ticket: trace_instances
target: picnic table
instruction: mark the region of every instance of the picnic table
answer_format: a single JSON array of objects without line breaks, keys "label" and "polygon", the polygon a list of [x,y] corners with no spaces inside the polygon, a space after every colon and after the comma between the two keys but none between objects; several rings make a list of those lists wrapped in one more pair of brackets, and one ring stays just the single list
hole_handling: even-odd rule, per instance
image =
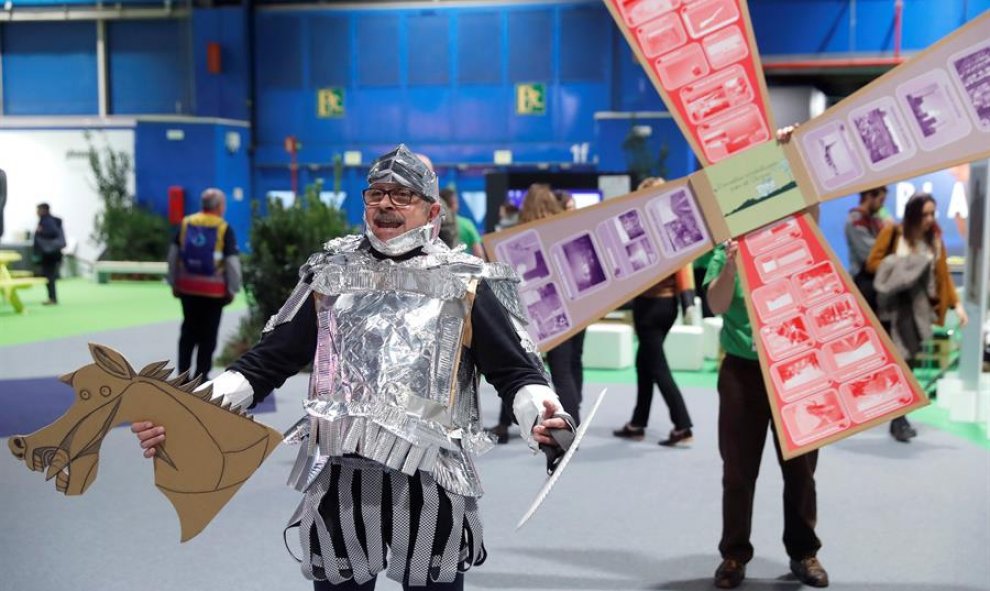
[{"label": "picnic table", "polygon": [[47,279],[39,277],[14,277],[8,267],[10,263],[19,261],[23,258],[18,252],[6,250],[0,250],[0,298],[10,303],[17,313],[24,313],[25,307],[18,294],[18,290],[37,285],[44,285]]}]

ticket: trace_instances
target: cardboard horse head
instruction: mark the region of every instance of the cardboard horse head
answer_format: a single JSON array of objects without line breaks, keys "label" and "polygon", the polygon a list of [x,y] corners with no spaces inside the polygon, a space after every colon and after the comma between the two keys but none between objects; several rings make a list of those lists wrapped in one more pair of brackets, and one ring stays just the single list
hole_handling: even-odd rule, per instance
[{"label": "cardboard horse head", "polygon": [[111,427],[124,423],[147,420],[166,427],[167,440],[154,459],[155,484],[169,499],[179,515],[182,541],[187,541],[199,533],[280,443],[282,435],[244,415],[210,401],[211,387],[194,391],[201,380],[187,381],[185,373],[169,381],[171,371],[166,362],[151,363],[137,373],[121,354],[105,346],[89,344],[94,362],[60,378],[76,390],[74,404],[55,422],[30,435],[11,437],[8,444],[13,454],[33,471],[45,471],[48,480],[55,479],[56,490],[68,495],[82,495],[96,479],[101,443]]}]

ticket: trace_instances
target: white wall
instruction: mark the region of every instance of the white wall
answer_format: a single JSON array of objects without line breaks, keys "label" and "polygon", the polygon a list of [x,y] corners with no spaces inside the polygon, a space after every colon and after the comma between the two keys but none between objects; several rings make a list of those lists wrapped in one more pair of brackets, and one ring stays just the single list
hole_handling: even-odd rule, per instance
[{"label": "white wall", "polygon": [[[88,149],[83,130],[0,129],[0,167],[6,171],[8,182],[8,193],[4,216],[5,223],[3,242],[24,241],[27,232],[32,232],[37,225],[36,204],[48,201],[55,216],[62,217],[69,249],[77,243],[76,255],[81,259],[92,261],[100,254],[102,247],[92,242],[93,220],[101,206],[86,154]],[[108,146],[134,159],[134,129],[111,129],[92,132],[92,141],[98,149]],[[129,182],[129,192],[134,193],[133,170]]]}]

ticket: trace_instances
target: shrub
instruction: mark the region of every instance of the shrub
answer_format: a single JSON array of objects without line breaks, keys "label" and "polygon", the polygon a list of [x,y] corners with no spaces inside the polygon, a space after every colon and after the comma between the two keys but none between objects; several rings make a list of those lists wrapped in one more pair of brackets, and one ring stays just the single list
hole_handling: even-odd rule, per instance
[{"label": "shrub", "polygon": [[132,162],[127,153],[115,151],[107,145],[100,151],[93,145],[91,136],[87,134],[89,164],[95,180],[97,190],[103,203],[103,209],[96,215],[91,240],[105,248],[100,259],[109,260],[159,261],[165,260],[172,231],[166,219],[137,203],[133,195],[128,193],[127,182],[132,170]]},{"label": "shrub", "polygon": [[288,207],[278,200],[268,199],[266,216],[259,215],[256,201],[253,205],[253,220],[249,236],[251,254],[243,259],[244,288],[248,299],[249,313],[242,321],[237,333],[225,345],[219,360],[222,364],[230,363],[252,346],[260,337],[261,330],[268,318],[277,312],[298,282],[298,269],[312,253],[319,251],[327,240],[350,233],[354,230],[347,224],[345,215],[338,209],[320,200],[321,182],[307,186],[304,194]]}]

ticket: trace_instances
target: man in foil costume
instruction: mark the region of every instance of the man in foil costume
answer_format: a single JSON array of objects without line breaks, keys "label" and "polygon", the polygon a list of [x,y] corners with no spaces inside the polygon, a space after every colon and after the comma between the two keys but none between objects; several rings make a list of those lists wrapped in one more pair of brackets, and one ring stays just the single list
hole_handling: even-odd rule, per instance
[{"label": "man in foil costume", "polygon": [[[305,494],[289,525],[299,527],[303,572],[318,590],[373,589],[379,571],[409,588],[462,590],[463,572],[486,559],[476,501],[483,492],[473,458],[493,446],[479,422],[478,388],[479,372],[509,402],[531,448],[544,450],[551,471],[571,439],[574,423],[550,388],[536,349],[524,328],[524,316],[516,289],[518,279],[510,267],[447,248],[438,238],[440,211],[437,175],[403,144],[374,162],[364,192],[366,233],[331,240],[300,269],[300,282],[279,312],[269,321],[258,344],[212,382],[213,395],[238,408],[256,404],[311,361],[313,365],[305,416],[286,439],[302,444],[289,483]],[[140,422],[134,428],[149,458],[164,439],[164,428]]]}]

